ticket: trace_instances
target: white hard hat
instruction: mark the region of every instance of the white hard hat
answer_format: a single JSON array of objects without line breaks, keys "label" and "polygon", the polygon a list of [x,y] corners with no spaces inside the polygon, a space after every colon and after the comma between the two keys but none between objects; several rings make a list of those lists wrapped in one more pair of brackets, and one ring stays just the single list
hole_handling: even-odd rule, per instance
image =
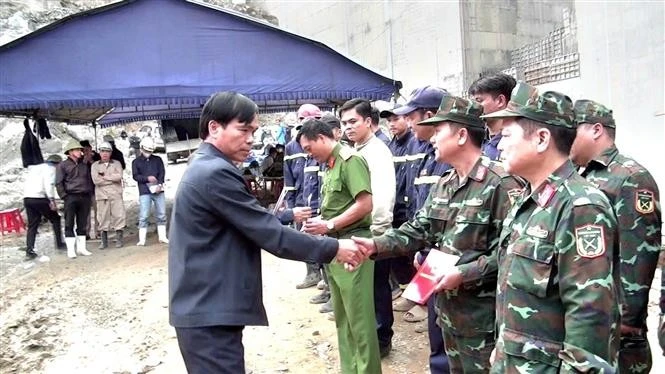
[{"label": "white hard hat", "polygon": [[154,146],[154,142],[152,138],[150,137],[145,137],[141,140],[140,145],[140,147],[146,151],[149,152],[153,152],[155,147]]},{"label": "white hard hat", "polygon": [[102,142],[98,147],[98,150],[101,151],[112,151],[113,149],[110,143],[106,142]]}]

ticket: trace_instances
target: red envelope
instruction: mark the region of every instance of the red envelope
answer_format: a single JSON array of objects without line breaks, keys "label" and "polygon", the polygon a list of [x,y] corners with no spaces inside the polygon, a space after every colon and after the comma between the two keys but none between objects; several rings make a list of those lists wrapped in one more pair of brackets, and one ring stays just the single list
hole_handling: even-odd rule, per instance
[{"label": "red envelope", "polygon": [[458,263],[459,256],[448,254],[435,249],[432,249],[423,263],[411,281],[402,294],[403,297],[419,304],[426,304],[430,296],[434,293],[437,283],[437,279],[442,275],[450,271]]}]

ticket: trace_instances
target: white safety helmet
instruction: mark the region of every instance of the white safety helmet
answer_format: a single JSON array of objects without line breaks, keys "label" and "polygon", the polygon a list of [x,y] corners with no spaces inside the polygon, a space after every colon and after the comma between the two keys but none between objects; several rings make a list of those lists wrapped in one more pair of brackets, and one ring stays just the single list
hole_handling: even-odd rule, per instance
[{"label": "white safety helmet", "polygon": [[141,149],[145,150],[147,152],[153,152],[155,148],[153,139],[150,137],[145,137],[141,140],[140,145]]},{"label": "white safety helmet", "polygon": [[98,150],[101,151],[107,151],[111,152],[113,149],[110,143],[106,142],[102,142],[98,147]]}]

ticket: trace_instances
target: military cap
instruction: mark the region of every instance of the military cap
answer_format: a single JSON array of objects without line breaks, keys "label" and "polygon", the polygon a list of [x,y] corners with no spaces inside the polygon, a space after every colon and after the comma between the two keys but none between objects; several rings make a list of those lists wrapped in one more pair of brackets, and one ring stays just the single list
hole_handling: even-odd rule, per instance
[{"label": "military cap", "polygon": [[53,154],[47,157],[46,162],[56,164],[62,162],[62,158],[60,155],[56,154]]},{"label": "military cap", "polygon": [[474,101],[459,97],[446,95],[443,98],[436,114],[432,117],[426,120],[417,123],[417,125],[436,125],[444,121],[448,121],[457,123],[472,127],[483,129],[485,128],[485,123],[480,117],[483,113],[483,108],[481,105]]},{"label": "military cap", "polygon": [[76,149],[83,149],[83,147],[80,142],[74,139],[70,139],[66,144],[64,148],[63,149],[65,155],[68,155],[69,151]]},{"label": "military cap", "polygon": [[449,94],[445,89],[431,86],[426,86],[415,89],[406,104],[397,108],[393,108],[393,114],[398,115],[407,115],[416,110],[422,108],[434,108],[438,106],[444,96]]},{"label": "military cap", "polygon": [[522,117],[546,124],[562,127],[574,129],[576,126],[574,118],[573,103],[569,97],[561,93],[553,91],[547,91],[540,95],[537,88],[520,81],[513,89],[510,100],[506,108],[500,111],[485,115],[481,117],[485,119],[490,118]]},{"label": "military cap", "polygon": [[600,123],[607,127],[616,128],[615,122],[613,118],[613,111],[601,104],[591,100],[577,100],[574,105],[575,121],[577,125],[584,123]]}]

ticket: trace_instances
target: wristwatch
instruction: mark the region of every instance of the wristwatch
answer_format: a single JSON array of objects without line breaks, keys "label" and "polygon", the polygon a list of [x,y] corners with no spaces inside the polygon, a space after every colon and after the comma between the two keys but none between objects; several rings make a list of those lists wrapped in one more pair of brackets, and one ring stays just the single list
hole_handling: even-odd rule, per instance
[{"label": "wristwatch", "polygon": [[326,226],[328,230],[329,231],[333,231],[335,228],[334,222],[332,220],[328,220],[330,221],[327,221]]}]

